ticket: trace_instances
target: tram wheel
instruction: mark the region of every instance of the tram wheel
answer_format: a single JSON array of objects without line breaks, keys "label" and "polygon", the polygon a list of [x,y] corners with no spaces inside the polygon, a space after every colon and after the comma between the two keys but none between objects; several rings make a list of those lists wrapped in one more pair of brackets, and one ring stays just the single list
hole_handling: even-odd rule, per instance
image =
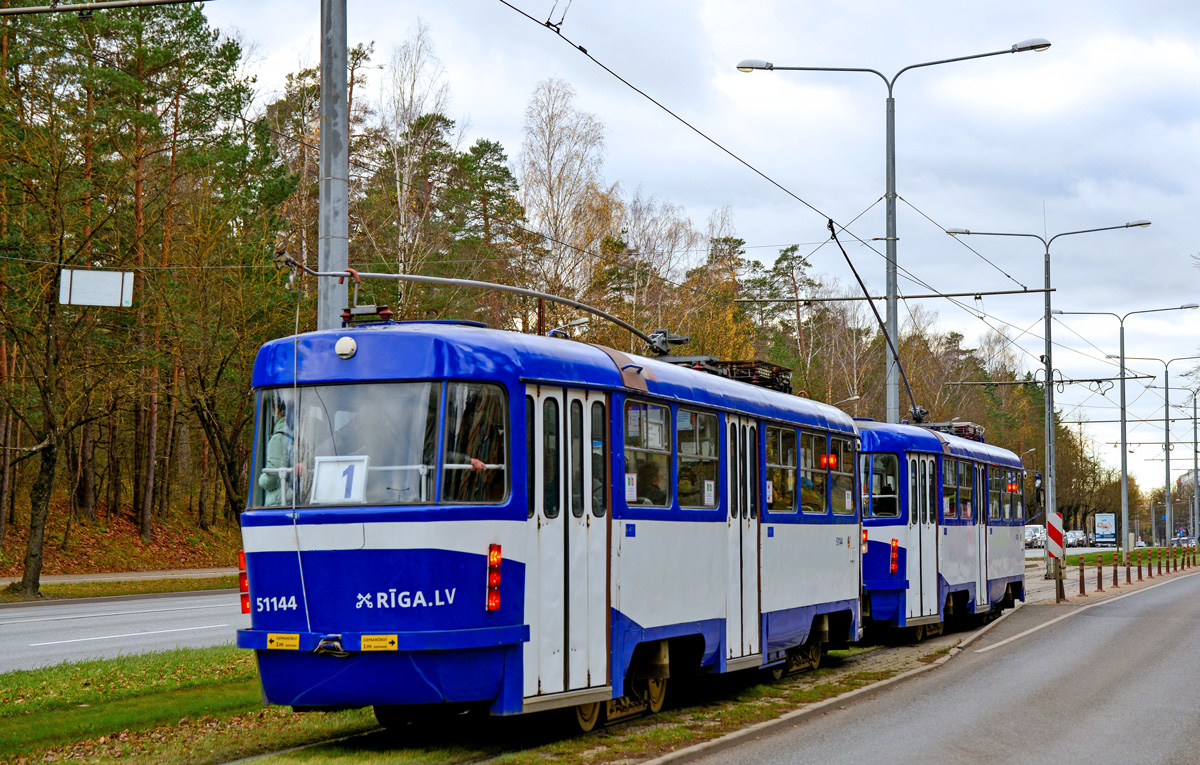
[{"label": "tram wheel", "polygon": [[780,682],[785,676],[789,667],[789,661],[785,661],[769,667],[765,669],[770,682]]},{"label": "tram wheel", "polygon": [[607,704],[600,702],[593,702],[576,705],[574,708],[574,720],[579,729],[583,733],[588,733],[592,731],[601,724]]},{"label": "tram wheel", "polygon": [[662,709],[665,702],[667,687],[667,678],[652,678],[647,681],[646,697],[648,704],[649,713],[658,713]]},{"label": "tram wheel", "polygon": [[912,628],[912,638],[914,642],[919,642],[923,640],[926,634],[926,629],[924,625],[919,625]]},{"label": "tram wheel", "polygon": [[814,670],[819,669],[823,654],[823,643],[815,643],[803,646],[804,656],[805,660],[809,669]]}]

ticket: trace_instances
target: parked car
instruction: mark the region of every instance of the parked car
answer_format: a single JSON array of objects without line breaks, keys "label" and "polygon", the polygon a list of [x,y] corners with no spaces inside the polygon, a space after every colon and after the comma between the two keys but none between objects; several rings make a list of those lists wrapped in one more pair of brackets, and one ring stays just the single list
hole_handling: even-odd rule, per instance
[{"label": "parked car", "polygon": [[1044,547],[1046,543],[1046,532],[1045,527],[1037,524],[1030,524],[1025,526],[1025,548],[1031,548]]},{"label": "parked car", "polygon": [[1087,535],[1082,530],[1068,530],[1064,536],[1064,546],[1069,548],[1072,547],[1087,547]]}]

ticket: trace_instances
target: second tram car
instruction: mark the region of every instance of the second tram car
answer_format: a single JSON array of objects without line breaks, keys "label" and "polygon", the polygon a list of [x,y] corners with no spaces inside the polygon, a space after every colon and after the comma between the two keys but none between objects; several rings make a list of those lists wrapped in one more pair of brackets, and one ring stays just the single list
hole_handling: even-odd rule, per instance
[{"label": "second tram car", "polygon": [[[866,548],[863,564],[863,616],[873,622],[892,627],[912,628],[916,634],[939,631],[948,617],[987,614],[1024,600],[1024,517],[1022,464],[1013,452],[975,440],[923,427],[859,420],[858,425],[862,441],[863,532]],[[955,428],[970,433],[970,425]]]}]

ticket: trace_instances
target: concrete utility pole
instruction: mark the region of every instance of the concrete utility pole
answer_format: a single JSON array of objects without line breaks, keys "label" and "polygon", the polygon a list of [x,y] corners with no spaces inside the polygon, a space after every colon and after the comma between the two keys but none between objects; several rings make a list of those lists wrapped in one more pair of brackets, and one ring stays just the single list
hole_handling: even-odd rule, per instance
[{"label": "concrete utility pole", "polygon": [[[347,84],[348,57],[347,36],[347,0],[321,0],[321,72],[320,95],[319,226],[318,270],[322,272],[338,272],[348,268],[348,172],[349,126]],[[340,328],[342,310],[347,306],[346,287],[333,279],[323,279],[318,281],[318,329]]]}]

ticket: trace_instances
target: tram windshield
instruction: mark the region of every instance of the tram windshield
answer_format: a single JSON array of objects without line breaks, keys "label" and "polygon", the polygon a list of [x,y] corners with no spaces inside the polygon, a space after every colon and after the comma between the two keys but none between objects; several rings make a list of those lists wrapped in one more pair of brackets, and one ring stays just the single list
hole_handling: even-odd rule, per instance
[{"label": "tram windshield", "polygon": [[442,451],[441,502],[495,504],[507,495],[505,423],[507,408],[502,388],[494,385],[452,383],[448,385],[445,428],[439,428],[444,387],[441,382],[348,384],[269,389],[260,391],[260,426],[251,506],[259,507],[428,504],[437,502],[439,435]]}]

